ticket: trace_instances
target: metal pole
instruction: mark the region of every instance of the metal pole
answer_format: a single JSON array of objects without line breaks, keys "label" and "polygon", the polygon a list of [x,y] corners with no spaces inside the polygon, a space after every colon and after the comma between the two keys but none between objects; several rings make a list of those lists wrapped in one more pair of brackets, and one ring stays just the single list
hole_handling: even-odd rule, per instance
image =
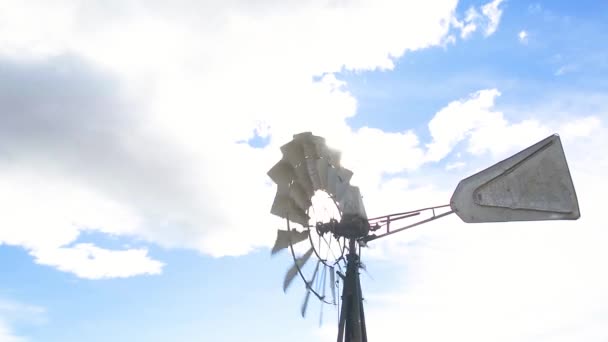
[{"label": "metal pole", "polygon": [[[339,329],[337,342],[344,342],[344,336],[346,321],[347,314],[349,311],[349,302],[347,292],[348,294],[348,286],[347,275],[343,278],[344,283],[342,295],[342,304],[340,312]],[[347,273],[348,275],[348,266],[347,268]]]},{"label": "metal pole", "polygon": [[337,342],[367,342],[366,332],[360,283],[359,274],[359,257],[356,250],[356,239],[349,239],[349,253],[347,256],[347,269],[344,278],[344,285],[342,297],[342,304]]},{"label": "metal pole", "polygon": [[365,320],[363,304],[363,299],[361,287],[359,273],[357,269],[357,287],[360,304],[360,318],[361,334],[362,336],[361,341],[363,342],[367,342],[367,337]]}]

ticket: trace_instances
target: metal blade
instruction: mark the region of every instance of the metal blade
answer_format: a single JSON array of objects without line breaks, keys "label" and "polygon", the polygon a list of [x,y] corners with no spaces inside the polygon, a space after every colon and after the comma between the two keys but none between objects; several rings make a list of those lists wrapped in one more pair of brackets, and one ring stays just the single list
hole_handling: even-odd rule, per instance
[{"label": "metal blade", "polygon": [[317,161],[317,168],[319,173],[320,183],[320,189],[327,190],[327,177],[329,165],[328,161],[324,159],[320,159],[318,160]]},{"label": "metal blade", "polygon": [[322,302],[320,312],[319,324],[319,327],[322,327],[323,319],[323,308],[324,306]]},{"label": "metal blade", "polygon": [[289,188],[288,192],[290,197],[294,200],[298,207],[305,211],[309,209],[312,204],[311,200],[311,196],[306,193],[298,183],[293,183]]},{"label": "metal blade", "polygon": [[330,278],[331,288],[332,298],[332,302],[335,306],[336,302],[336,291],[335,286],[336,288],[335,275],[335,271],[334,267],[330,267]]},{"label": "metal blade", "polygon": [[287,160],[293,168],[297,167],[300,163],[304,161],[304,154],[302,146],[300,142],[293,139],[292,141],[284,145],[280,148],[283,154],[283,158]]},{"label": "metal blade", "polygon": [[348,186],[349,186],[349,182],[354,172],[344,168],[328,168],[327,179],[327,192],[332,195],[338,200],[340,200]]},{"label": "metal blade", "polygon": [[278,188],[273,204],[271,208],[271,214],[284,218],[288,218],[290,221],[295,222],[304,226],[308,225],[308,222],[310,218],[302,208],[300,208],[290,196],[284,194],[284,190],[282,188]]},{"label": "metal blade", "polygon": [[320,174],[319,165],[318,161],[321,159],[307,159],[306,162],[307,168],[312,185],[314,191],[315,190],[321,189],[321,181]]},{"label": "metal blade", "polygon": [[290,243],[293,244],[303,241],[308,238],[310,231],[306,230],[299,232],[295,230],[285,231],[287,230],[277,230],[277,238],[273,247],[271,251],[271,255],[275,254],[279,251],[288,247],[289,247]]},{"label": "metal blade", "polygon": [[296,176],[295,180],[301,187],[306,193],[310,199],[314,194],[314,190],[312,181],[309,172],[308,168],[307,163],[303,162],[297,166],[294,170]]},{"label": "metal blade", "polygon": [[463,221],[471,223],[478,222],[532,221],[541,220],[574,220],[580,218],[580,213],[576,194],[559,136],[553,135],[532,146],[480,172],[461,181],[454,192],[450,204],[452,209]]},{"label": "metal blade", "polygon": [[304,133],[297,134],[293,136],[293,140],[300,142],[303,149],[304,155],[306,158],[313,159],[317,159],[321,157],[322,146],[326,145],[325,144],[325,139],[321,137],[312,135],[312,132],[302,132]]},{"label": "metal blade", "polygon": [[326,293],[326,289],[327,273],[328,267],[324,265],[323,270],[321,277],[321,281],[323,288],[321,295],[321,296],[324,300],[321,303],[320,308],[319,327],[321,327],[323,322],[323,309],[325,302]]},{"label": "metal blade", "polygon": [[341,165],[341,152],[337,150],[329,148],[327,148],[327,155],[329,163],[338,169]]},{"label": "metal blade", "polygon": [[314,282],[320,266],[321,262],[322,261],[318,260],[311,280],[307,285],[307,293],[306,293],[304,301],[302,305],[301,310],[302,317],[305,317],[306,311],[311,292],[310,288]]},{"label": "metal blade", "polygon": [[305,315],[308,303],[311,293],[311,292],[309,289],[306,293],[303,304],[302,303],[301,312],[302,317],[305,317]]},{"label": "metal blade", "polygon": [[349,186],[344,192],[342,197],[339,202],[339,205],[343,216],[350,215],[354,215],[362,218],[367,219],[366,211],[365,210],[359,188],[354,186]]},{"label": "metal blade", "polygon": [[300,257],[296,259],[296,261],[293,266],[289,269],[285,277],[283,287],[283,289],[285,292],[290,285],[295,277],[298,273],[298,270],[303,267],[303,266],[308,260],[312,254],[313,252],[313,248],[311,247],[305,254]]},{"label": "metal blade", "polygon": [[274,182],[280,186],[286,186],[290,184],[290,183],[295,177],[294,169],[288,161],[284,159],[282,159],[269,170],[267,174]]}]

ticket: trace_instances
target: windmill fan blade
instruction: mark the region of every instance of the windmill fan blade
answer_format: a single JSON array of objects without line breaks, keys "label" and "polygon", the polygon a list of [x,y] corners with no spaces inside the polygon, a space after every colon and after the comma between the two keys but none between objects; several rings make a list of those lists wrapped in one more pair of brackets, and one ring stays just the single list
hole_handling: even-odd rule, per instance
[{"label": "windmill fan blade", "polygon": [[291,244],[295,244],[303,241],[308,238],[310,231],[306,230],[299,232],[295,230],[288,231],[284,230],[277,230],[277,238],[273,247],[271,251],[271,255],[275,254],[279,251],[286,248]]},{"label": "windmill fan blade", "polygon": [[293,139],[292,141],[280,147],[280,149],[283,154],[284,158],[294,167],[298,165],[301,161],[305,159],[304,151],[300,142]]},{"label": "windmill fan blade", "polygon": [[335,272],[334,267],[330,267],[330,284],[332,296],[332,303],[335,304],[336,304],[336,291],[335,286],[336,288],[335,276]]},{"label": "windmill fan blade", "polygon": [[327,169],[327,192],[332,195],[339,201],[349,185],[349,181],[353,174],[353,172],[347,169],[343,168],[338,168],[332,167]]},{"label": "windmill fan blade", "polygon": [[290,163],[286,160],[282,159],[269,170],[267,174],[277,185],[281,185],[286,186],[295,178],[295,173]]},{"label": "windmill fan blade", "polygon": [[309,289],[306,293],[304,301],[302,305],[301,312],[302,317],[305,317],[305,315],[307,308],[308,303],[311,293],[311,292]]},{"label": "windmill fan blade", "polygon": [[340,207],[343,215],[353,215],[358,216],[364,219],[367,219],[367,217],[362,199],[359,188],[355,186],[348,186],[339,202]]},{"label": "windmill fan blade", "polygon": [[321,305],[321,308],[319,322],[319,327],[322,327],[323,321],[323,305]]},{"label": "windmill fan blade", "polygon": [[305,254],[300,257],[296,259],[296,261],[293,266],[289,269],[285,277],[283,287],[284,291],[286,291],[289,286],[292,282],[295,277],[298,273],[298,271],[308,260],[311,256],[313,252],[313,248],[311,247]]},{"label": "windmill fan blade", "polygon": [[307,290],[304,301],[302,305],[301,311],[302,317],[305,317],[306,312],[311,292],[310,288],[314,282],[320,266],[321,262],[322,261],[318,260],[311,280],[307,285]]},{"label": "windmill fan blade", "polygon": [[366,220],[365,212],[358,189],[351,189],[350,181],[354,172],[340,166],[341,155],[339,151],[331,149],[327,146],[324,138],[316,136],[309,132],[304,132],[293,136],[293,140],[280,148],[283,155],[282,159],[271,168],[267,174],[277,185],[277,193],[271,208],[271,214],[288,219],[293,222],[306,226],[310,218],[306,213],[312,204],[311,199],[317,190],[322,190],[330,194],[332,198],[341,204],[340,212],[347,207],[347,212]]},{"label": "windmill fan blade", "polygon": [[281,193],[281,189],[278,189],[277,194],[273,202],[271,209],[271,213],[282,218],[286,218],[293,222],[300,224],[304,226],[308,225],[309,217],[304,210],[297,205],[293,199],[288,196],[286,196]]},{"label": "windmill fan blade", "polygon": [[327,181],[329,164],[328,161],[323,159],[319,159],[317,162],[318,167],[317,165],[318,171],[320,184],[319,185],[320,189],[327,190]]}]

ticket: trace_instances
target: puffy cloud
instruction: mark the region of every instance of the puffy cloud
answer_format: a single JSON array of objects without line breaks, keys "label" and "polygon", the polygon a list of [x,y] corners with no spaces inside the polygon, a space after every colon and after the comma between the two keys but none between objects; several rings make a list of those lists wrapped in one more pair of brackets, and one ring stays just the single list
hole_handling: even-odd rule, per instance
[{"label": "puffy cloud", "polygon": [[31,253],[36,259],[36,263],[54,266],[62,271],[71,272],[82,278],[93,279],[124,277],[142,274],[160,274],[163,264],[148,257],[146,249],[130,249],[118,251],[105,249],[97,247],[92,244],[79,243],[72,247],[63,247],[48,249],[50,250],[40,249],[35,250]]},{"label": "puffy cloud", "polygon": [[488,126],[497,125],[501,125],[504,121],[502,113],[491,110],[494,105],[495,98],[501,94],[497,89],[485,89],[477,92],[469,96],[469,98],[454,101],[449,104],[438,112],[429,123],[429,130],[433,141],[427,146],[428,150],[427,159],[431,161],[439,161],[446,157],[458,143],[462,141],[475,131],[484,131]]},{"label": "puffy cloud", "polygon": [[528,33],[524,30],[523,30],[518,33],[518,37],[519,41],[523,44],[527,44],[528,42]]},{"label": "puffy cloud", "polygon": [[[417,244],[403,244],[392,249],[393,257],[401,254],[401,260],[406,260],[401,292],[382,294],[367,294],[369,331],[375,333],[376,338],[388,338],[397,334],[424,341],[431,341],[451,336],[475,341],[480,340],[563,341],[575,339],[602,341],[607,337],[603,325],[608,299],[604,290],[608,284],[608,277],[598,270],[602,268],[601,260],[608,258],[604,245],[608,242],[608,236],[602,228],[602,212],[599,195],[608,189],[601,170],[607,159],[599,151],[588,149],[605,144],[606,128],[602,128],[594,134],[567,145],[569,160],[582,211],[581,220],[574,222],[543,222],[469,226],[452,219],[425,228],[425,234],[417,239]],[[391,316],[409,322],[409,329],[391,330]],[[438,325],[443,329],[432,329]]]},{"label": "puffy cloud", "polygon": [[[41,263],[88,278],[159,273],[161,265],[140,248],[110,251],[87,240],[80,233],[91,230],[173,248],[191,248],[215,256],[243,254],[272,242],[279,221],[267,214],[275,191],[271,183],[263,181],[266,171],[280,156],[277,147],[290,139],[293,133],[308,130],[332,138],[337,146],[357,146],[343,155],[357,167],[371,187],[385,174],[417,168],[416,160],[423,153],[413,132],[388,133],[366,128],[353,133],[344,120],[356,114],[356,101],[333,73],[343,69],[358,70],[391,69],[394,60],[408,51],[443,44],[456,6],[456,0],[435,1],[424,5],[397,1],[349,2],[324,2],[234,1],[172,2],[105,1],[82,6],[79,1],[63,0],[50,5],[44,1],[3,1],[0,8],[0,103],[0,172],[3,190],[0,199],[6,214],[1,219],[0,243],[23,246]],[[397,158],[387,158],[373,151],[403,144],[407,151]],[[242,143],[256,134],[270,137],[267,148],[255,148]],[[125,268],[109,271],[110,265],[124,259]]]},{"label": "puffy cloud", "polygon": [[[581,218],[576,221],[529,222],[467,225],[454,216],[435,221],[424,226],[371,244],[364,252],[367,268],[371,272],[390,261],[391,272],[381,280],[363,278],[368,338],[381,340],[408,339],[431,341],[450,339],[477,341],[566,341],[571,340],[604,341],[608,336],[604,328],[608,302],[605,289],[608,285],[608,276],[602,271],[608,252],[604,247],[608,241],[608,234],[603,227],[604,216],[601,197],[608,189],[604,173],[608,163],[604,150],[608,143],[608,129],[605,122],[608,106],[604,106],[585,118],[565,115],[552,104],[537,109],[540,119],[531,125],[530,120],[512,119],[521,116],[514,112],[496,117],[497,110],[490,106],[459,130],[469,132],[461,140],[469,150],[467,160],[476,166],[482,161],[486,166],[544,137],[545,132],[558,132],[562,139],[581,208]],[[391,199],[418,197],[422,193],[435,198],[449,198],[450,190],[437,187],[420,193],[405,179],[393,179],[386,187],[396,192]],[[319,330],[319,336],[328,342],[335,339],[336,327],[328,325]],[[467,129],[487,120],[498,118],[499,126],[485,127],[490,131]],[[445,175],[456,180],[471,174],[469,165]],[[434,121],[437,125],[451,117],[443,114],[451,104],[436,114]],[[459,101],[453,117],[466,114],[470,111]],[[576,98],[577,107],[584,107],[574,93],[565,103]],[[377,287],[390,288],[388,292],[369,291]],[[377,282],[387,280],[393,283],[389,286],[379,286]],[[470,146],[485,146],[478,151]],[[474,95],[469,101],[478,101]]]},{"label": "puffy cloud", "polygon": [[483,15],[487,18],[487,22],[486,26],[484,30],[484,35],[487,36],[491,35],[496,32],[502,15],[502,9],[499,7],[504,0],[495,0],[482,6],[481,10]]},{"label": "puffy cloud", "polygon": [[479,29],[483,30],[483,35],[487,37],[495,33],[499,25],[502,14],[502,9],[499,7],[504,0],[495,0],[483,5],[479,8],[472,6],[466,11],[465,16],[461,21],[455,18],[452,19],[452,25],[460,30],[460,34],[461,38],[466,39]]}]

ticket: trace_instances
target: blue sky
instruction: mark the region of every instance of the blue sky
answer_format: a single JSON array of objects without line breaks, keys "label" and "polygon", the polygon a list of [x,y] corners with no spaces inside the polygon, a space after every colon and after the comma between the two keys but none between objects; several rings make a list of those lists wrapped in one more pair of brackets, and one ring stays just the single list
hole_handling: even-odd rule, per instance
[{"label": "blue sky", "polygon": [[35,1],[8,1],[0,8],[0,103],[0,203],[5,207],[0,229],[0,341],[289,341],[334,340],[336,308],[325,307],[323,327],[319,327],[318,306],[312,306],[305,320],[299,314],[304,287],[296,282],[285,295],[280,284],[291,261],[287,253],[271,257],[269,250],[283,222],[269,214],[275,189],[265,173],[281,156],[278,148],[295,134],[310,129],[344,152],[344,165],[356,173],[353,182],[361,187],[370,216],[447,203],[457,181],[555,132],[561,134],[581,206],[582,219],[575,222],[467,226],[452,218],[398,235],[363,252],[370,275],[362,274],[371,339],[502,341],[606,341],[608,316],[607,278],[602,272],[608,235],[602,231],[602,195],[608,188],[602,169],[607,166],[608,70],[608,3],[599,1],[438,1],[423,5],[399,2],[282,4],[272,1],[162,5],[126,1],[89,3],[65,0],[52,5]]}]

